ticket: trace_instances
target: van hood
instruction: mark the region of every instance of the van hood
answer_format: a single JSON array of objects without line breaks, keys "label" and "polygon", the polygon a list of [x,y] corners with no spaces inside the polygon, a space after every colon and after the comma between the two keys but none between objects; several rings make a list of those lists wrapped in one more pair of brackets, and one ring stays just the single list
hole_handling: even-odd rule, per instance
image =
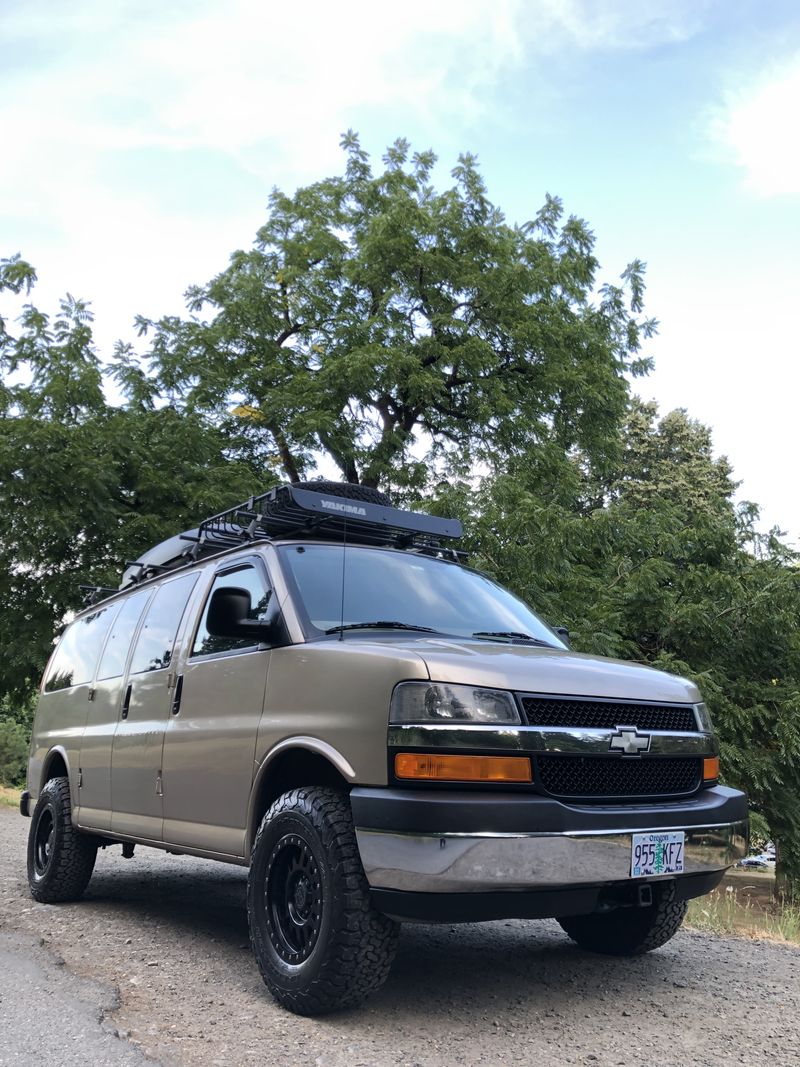
[{"label": "van hood", "polygon": [[625,661],[542,647],[431,637],[391,642],[420,656],[426,664],[431,680],[506,689],[522,692],[684,703],[696,703],[702,699],[698,688],[687,679],[667,674],[650,667]]}]

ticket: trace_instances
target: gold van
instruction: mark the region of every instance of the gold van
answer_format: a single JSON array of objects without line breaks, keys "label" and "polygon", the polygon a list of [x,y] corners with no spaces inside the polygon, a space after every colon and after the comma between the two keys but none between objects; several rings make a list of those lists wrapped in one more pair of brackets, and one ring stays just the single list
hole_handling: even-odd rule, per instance
[{"label": "gold van", "polygon": [[128,857],[138,843],[247,866],[250,937],[265,983],[283,1006],[311,1015],[354,1004],[383,983],[394,957],[400,922],[554,917],[580,947],[616,955],[634,955],[663,945],[680,927],[689,899],[714,889],[727,867],[747,853],[747,803],[743,794],[718,784],[718,748],[702,697],[692,682],[631,663],[578,654],[519,599],[464,563],[450,541],[461,533],[459,522],[395,509],[383,495],[362,487],[320,482],[281,487],[216,516],[148,553],[126,571],[120,591],[101,590],[65,630],[45,671],[34,728],[22,814],[32,814],[27,865],[32,896],[43,903],[78,899],[90,880],[98,847],[119,843]]}]

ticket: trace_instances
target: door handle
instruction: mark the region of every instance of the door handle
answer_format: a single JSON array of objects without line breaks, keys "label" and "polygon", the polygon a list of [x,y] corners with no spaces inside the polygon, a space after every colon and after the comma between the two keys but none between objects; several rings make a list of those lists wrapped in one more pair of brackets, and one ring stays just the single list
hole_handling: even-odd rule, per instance
[{"label": "door handle", "polygon": [[129,710],[132,688],[132,683],[129,683],[126,690],[122,707],[122,720],[127,719]]},{"label": "door handle", "polygon": [[175,685],[174,695],[171,707],[171,714],[175,715],[179,714],[182,694],[183,675],[178,675]]}]

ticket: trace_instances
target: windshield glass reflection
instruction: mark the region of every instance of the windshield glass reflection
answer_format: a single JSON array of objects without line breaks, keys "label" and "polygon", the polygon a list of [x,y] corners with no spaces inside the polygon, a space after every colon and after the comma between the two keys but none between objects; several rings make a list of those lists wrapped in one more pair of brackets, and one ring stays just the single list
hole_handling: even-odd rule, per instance
[{"label": "windshield glass reflection", "polygon": [[[335,628],[363,623],[392,622],[470,638],[477,633],[527,635],[558,648],[564,648],[564,642],[519,599],[481,574],[447,561],[407,552],[351,546],[308,544],[279,546],[279,552],[297,588],[311,628],[320,634]],[[344,598],[341,592],[344,573]]]}]

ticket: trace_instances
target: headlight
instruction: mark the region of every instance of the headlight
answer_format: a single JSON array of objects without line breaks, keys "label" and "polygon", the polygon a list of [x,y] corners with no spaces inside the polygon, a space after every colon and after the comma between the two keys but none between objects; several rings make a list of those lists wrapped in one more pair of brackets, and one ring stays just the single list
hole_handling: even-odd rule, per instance
[{"label": "headlight", "polygon": [[702,702],[694,705],[696,714],[698,720],[700,731],[713,733],[713,727],[709,711],[705,703]]},{"label": "headlight", "polygon": [[390,722],[467,722],[493,724],[520,724],[521,719],[512,695],[506,691],[440,683],[411,682],[397,684],[392,697],[390,715]]}]

